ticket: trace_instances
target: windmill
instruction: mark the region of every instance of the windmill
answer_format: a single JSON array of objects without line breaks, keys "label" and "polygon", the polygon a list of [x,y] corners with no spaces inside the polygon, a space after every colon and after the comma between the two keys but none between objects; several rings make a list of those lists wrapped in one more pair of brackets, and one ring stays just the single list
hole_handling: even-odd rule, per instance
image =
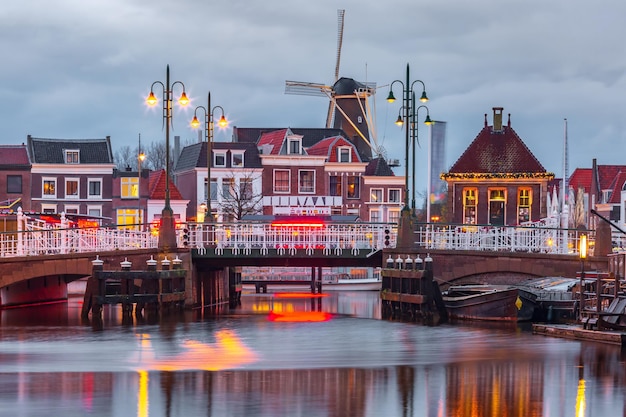
[{"label": "windmill", "polygon": [[291,94],[328,97],[329,101],[328,111],[326,121],[326,128],[342,129],[361,152],[370,157],[374,154],[380,155],[384,152],[376,143],[374,132],[374,121],[368,98],[376,92],[376,84],[369,82],[362,83],[350,78],[339,77],[339,73],[343,35],[345,10],[339,8],[338,15],[337,54],[333,86],[319,83],[293,81],[287,80],[285,86],[285,94]]}]

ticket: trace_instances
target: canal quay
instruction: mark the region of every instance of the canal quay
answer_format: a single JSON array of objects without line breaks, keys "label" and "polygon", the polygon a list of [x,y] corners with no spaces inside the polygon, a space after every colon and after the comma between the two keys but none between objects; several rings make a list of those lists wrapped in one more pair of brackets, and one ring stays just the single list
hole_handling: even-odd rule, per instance
[{"label": "canal quay", "polygon": [[6,415],[125,416],[329,416],[410,416],[575,415],[597,417],[622,414],[626,403],[626,374],[624,350],[608,344],[539,336],[529,329],[515,325],[444,324],[429,326],[398,320],[383,320],[380,291],[342,291],[318,294],[270,291],[266,294],[243,292],[240,307],[215,310],[183,310],[154,320],[134,315],[128,320],[121,305],[103,305],[99,323],[82,317],[82,296],[73,296],[65,303],[0,310],[0,408]]}]

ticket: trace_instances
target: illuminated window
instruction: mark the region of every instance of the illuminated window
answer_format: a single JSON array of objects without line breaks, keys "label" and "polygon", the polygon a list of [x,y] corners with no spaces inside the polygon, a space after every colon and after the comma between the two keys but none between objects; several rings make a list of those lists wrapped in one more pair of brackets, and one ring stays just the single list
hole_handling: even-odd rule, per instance
[{"label": "illuminated window", "polygon": [[464,216],[463,223],[468,224],[477,224],[477,188],[468,188],[463,190],[463,210]]},{"label": "illuminated window", "polygon": [[79,183],[78,179],[66,179],[65,182],[65,198],[71,199],[75,199],[79,198]]},{"label": "illuminated window", "polygon": [[371,189],[370,194],[370,202],[377,203],[382,203],[383,201],[383,190],[381,189],[375,188],[377,189]]},{"label": "illuminated window", "polygon": [[521,223],[530,221],[530,213],[532,201],[532,194],[531,189],[525,188],[519,188],[518,191],[518,223]]},{"label": "illuminated window", "polygon": [[79,164],[80,160],[79,157],[79,150],[64,150],[65,158],[65,163],[68,164]]},{"label": "illuminated window", "polygon": [[274,170],[274,193],[290,193],[290,170]]},{"label": "illuminated window", "polygon": [[348,176],[347,179],[347,198],[356,199],[360,198],[360,177],[358,176]]},{"label": "illuminated window", "polygon": [[55,198],[56,196],[56,179],[47,178],[43,178],[43,193],[42,193],[44,198]]},{"label": "illuminated window", "polygon": [[121,198],[125,199],[138,198],[138,177],[121,177]]},{"label": "illuminated window", "polygon": [[330,196],[340,196],[342,195],[341,184],[341,177],[337,175],[331,175],[329,178],[329,192]]},{"label": "illuminated window", "polygon": [[140,210],[136,208],[127,208],[125,209],[117,209],[117,222],[118,228],[127,229],[137,229],[141,221]]},{"label": "illuminated window", "polygon": [[299,170],[299,193],[315,193],[315,171],[311,170]]}]

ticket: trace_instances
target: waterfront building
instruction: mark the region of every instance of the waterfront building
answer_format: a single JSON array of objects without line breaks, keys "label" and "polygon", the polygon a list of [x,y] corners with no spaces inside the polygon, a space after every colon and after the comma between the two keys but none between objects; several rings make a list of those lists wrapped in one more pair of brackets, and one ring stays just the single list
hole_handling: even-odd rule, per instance
[{"label": "waterfront building", "polygon": [[[256,145],[248,142],[211,142],[210,169],[207,165],[207,142],[200,142],[184,147],[178,159],[174,171],[175,180],[182,196],[190,201],[187,207],[187,218],[202,222],[210,206],[212,217],[218,221],[233,221],[241,218],[247,214],[256,214],[260,213],[262,167]],[[210,185],[210,204],[207,205],[207,179],[209,172],[211,176]]]},{"label": "waterfront building", "polygon": [[30,182],[31,180],[31,164],[28,155],[26,145],[0,145],[0,212],[5,213],[14,213],[19,206],[24,210],[31,210]]},{"label": "waterfront building", "polygon": [[112,193],[112,174],[115,167],[109,136],[99,139],[55,139],[37,138],[27,135],[27,149],[31,164],[31,190],[23,190],[31,193],[31,211],[49,213],[83,214],[94,217],[113,218]]},{"label": "waterfront building", "polygon": [[466,224],[518,225],[546,218],[548,213],[547,200],[549,181],[554,178],[554,174],[547,171],[524,143],[511,126],[510,115],[506,126],[502,121],[503,107],[493,107],[493,125],[488,125],[486,113],[483,129],[454,164],[447,173],[443,173],[442,178],[448,183],[448,217],[450,222]]}]

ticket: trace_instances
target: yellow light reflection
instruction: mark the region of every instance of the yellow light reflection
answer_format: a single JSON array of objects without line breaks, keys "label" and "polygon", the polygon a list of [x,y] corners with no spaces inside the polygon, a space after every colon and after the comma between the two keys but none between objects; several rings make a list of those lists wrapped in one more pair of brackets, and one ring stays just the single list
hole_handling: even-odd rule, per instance
[{"label": "yellow light reflection", "polygon": [[576,417],[584,417],[586,409],[585,388],[585,379],[580,379],[578,385],[576,401]]},{"label": "yellow light reflection", "polygon": [[238,368],[245,364],[257,361],[257,355],[243,343],[233,331],[222,330],[215,333],[216,342],[212,345],[192,340],[184,341],[181,346],[186,350],[178,355],[167,358],[156,358],[149,338],[142,337],[141,342],[142,349],[139,368],[147,370],[175,371],[186,370],[200,370],[215,371]]},{"label": "yellow light reflection", "polygon": [[138,400],[138,404],[137,417],[146,417],[149,415],[148,386],[148,381],[149,379],[148,372],[144,370],[139,370],[139,381]]}]

